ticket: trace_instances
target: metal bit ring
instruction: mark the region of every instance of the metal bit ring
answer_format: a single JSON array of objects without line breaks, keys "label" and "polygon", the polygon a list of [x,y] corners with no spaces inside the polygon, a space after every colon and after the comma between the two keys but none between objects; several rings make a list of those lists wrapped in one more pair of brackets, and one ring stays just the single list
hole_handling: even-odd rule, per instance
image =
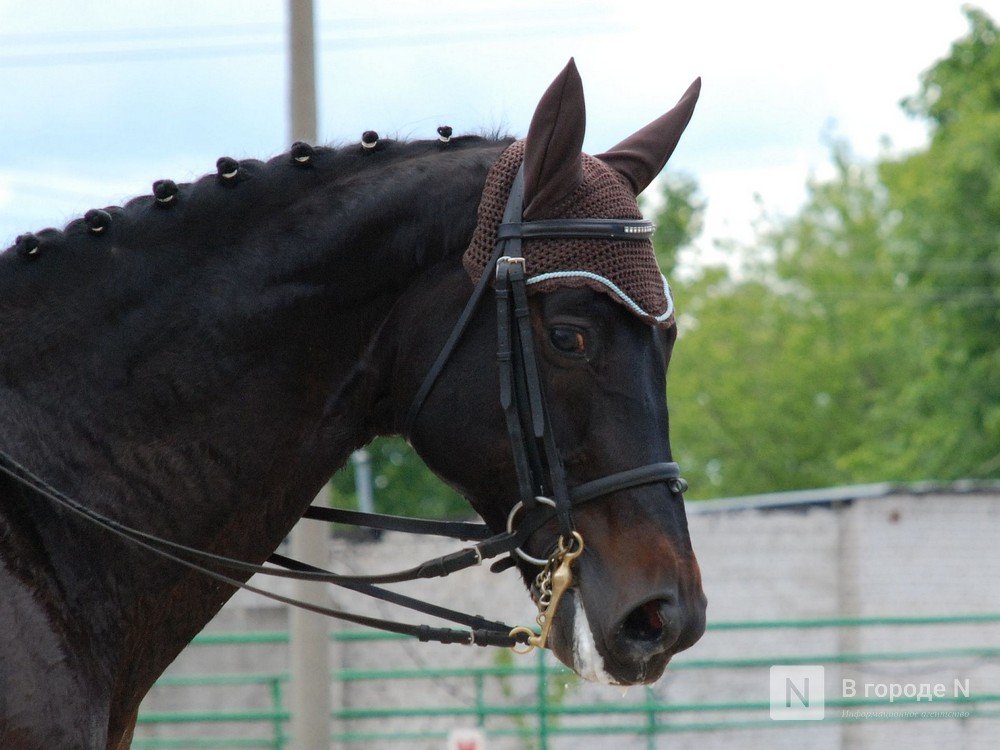
[{"label": "metal bit ring", "polygon": [[[520,548],[515,548],[513,551],[517,556],[529,563],[540,566],[545,566],[549,560],[531,556]],[[507,529],[508,533],[513,533],[513,523],[518,511],[523,510],[523,501],[519,501],[511,510],[507,519]],[[550,507],[555,508],[556,504],[554,500],[543,496],[536,496],[536,501]]]}]

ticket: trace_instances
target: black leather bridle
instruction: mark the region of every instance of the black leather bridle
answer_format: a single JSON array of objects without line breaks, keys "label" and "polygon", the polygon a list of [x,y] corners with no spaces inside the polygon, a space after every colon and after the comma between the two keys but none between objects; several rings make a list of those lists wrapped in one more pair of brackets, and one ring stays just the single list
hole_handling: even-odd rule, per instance
[{"label": "black leather bridle", "polygon": [[514,178],[499,229],[495,248],[471,297],[414,398],[404,424],[404,434],[411,435],[421,409],[465,331],[491,280],[495,291],[497,328],[497,355],[500,384],[500,404],[504,414],[518,486],[518,502],[515,508],[525,512],[520,526],[535,531],[555,513],[561,535],[567,537],[573,532],[572,507],[590,500],[638,485],[666,482],[672,494],[680,496],[687,487],[675,462],[659,462],[612,474],[570,489],[567,485],[563,465],[550,424],[537,361],[528,302],[526,266],[522,253],[522,239],[597,239],[632,241],[651,238],[655,227],[649,220],[626,220],[594,218],[523,221],[524,174],[522,165]]},{"label": "black leather bridle", "polygon": [[[275,566],[261,566],[196,549],[129,527],[78,503],[1,450],[0,471],[70,512],[97,525],[116,536],[223,583],[340,620],[410,636],[426,641],[511,647],[528,641],[527,630],[463,613],[381,588],[377,585],[445,576],[503,554],[517,554],[532,563],[546,563],[521,549],[534,533],[555,518],[562,541],[574,533],[573,507],[631,487],[665,482],[672,497],[679,500],[687,486],[674,462],[651,463],[569,487],[547,413],[532,333],[522,240],[576,238],[618,240],[646,239],[654,232],[649,220],[577,219],[522,221],[523,166],[511,189],[494,252],[460,316],[414,398],[404,424],[403,434],[411,434],[421,409],[463,335],[492,281],[497,305],[497,355],[500,378],[500,402],[507,425],[518,488],[518,500],[510,514],[507,529],[495,534],[485,524],[418,519],[310,505],[303,518],[410,533],[436,535],[477,543],[402,571],[377,575],[340,575],[273,553],[267,560]],[[460,629],[396,622],[314,605],[260,589],[222,572],[218,569],[333,584],[464,626]],[[493,566],[496,571],[512,565],[513,557]]]}]

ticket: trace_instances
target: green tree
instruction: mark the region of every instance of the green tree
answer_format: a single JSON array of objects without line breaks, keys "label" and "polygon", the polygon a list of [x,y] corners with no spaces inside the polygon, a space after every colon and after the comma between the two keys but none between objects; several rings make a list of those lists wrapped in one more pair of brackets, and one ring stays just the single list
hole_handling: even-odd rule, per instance
[{"label": "green tree", "polygon": [[918,94],[903,103],[908,112],[927,121],[931,134],[927,149],[881,164],[881,176],[889,191],[891,206],[899,211],[899,235],[907,244],[902,268],[926,302],[936,310],[939,341],[937,371],[913,392],[913,405],[928,417],[926,432],[938,443],[942,475],[1000,476],[1000,228],[1000,31],[993,20],[981,10],[970,8],[965,11],[970,27],[969,34],[954,43],[949,55],[924,72]]},{"label": "green tree", "polygon": [[904,445],[893,447],[898,417],[890,407],[895,394],[927,367],[913,343],[920,335],[924,321],[913,313],[913,300],[898,280],[883,192],[873,170],[856,163],[842,146],[834,150],[835,180],[810,185],[807,203],[795,217],[763,225],[753,246],[740,248],[744,266],[737,278],[724,269],[708,269],[680,289],[680,338],[671,371],[670,400],[675,451],[693,482],[696,496],[752,493],[884,478],[889,454],[904,452]]},{"label": "green tree", "polygon": [[[983,11],[967,9],[970,31],[922,76],[919,91],[903,107],[929,124],[929,145],[904,157],[861,164],[843,143],[833,146],[834,179],[809,184],[806,205],[792,217],[761,222],[754,243],[732,249],[740,255],[741,271],[706,267],[687,281],[676,273],[679,253],[692,245],[700,233],[705,202],[693,177],[670,175],[663,184],[654,242],[661,267],[670,276],[678,303],[679,340],[670,373],[671,441],[697,498],[872,481],[1000,477],[1000,64],[1000,30]],[[419,515],[466,515],[466,502],[433,477],[401,439],[383,439],[372,445],[378,510]],[[340,503],[353,504],[353,478],[349,469],[333,482]]]},{"label": "green tree", "polygon": [[[426,466],[413,449],[401,437],[382,437],[374,440],[367,448],[371,463],[375,510],[384,513],[434,518],[445,517],[463,518],[475,515],[464,498],[438,479]],[[358,508],[355,488],[355,466],[349,463],[331,479],[332,503],[336,507]]]},{"label": "green tree", "polygon": [[694,177],[681,173],[667,173],[661,181],[660,194],[660,207],[657,211],[653,241],[660,267],[669,280],[673,278],[678,265],[678,256],[681,250],[690,246],[702,231],[706,202]]},{"label": "green tree", "polygon": [[[920,93],[904,106],[931,123],[929,146],[906,157],[868,165],[857,162],[843,143],[833,147],[834,180],[809,185],[807,203],[792,217],[763,223],[750,247],[738,247],[743,269],[735,275],[724,269],[705,269],[687,284],[675,284],[679,305],[680,338],[671,371],[670,397],[674,448],[699,497],[882,480],[943,479],[1000,476],[1000,284],[1000,169],[1000,42],[995,24],[981,11],[967,10],[971,31],[923,76]],[[675,246],[662,256],[677,257]]]}]

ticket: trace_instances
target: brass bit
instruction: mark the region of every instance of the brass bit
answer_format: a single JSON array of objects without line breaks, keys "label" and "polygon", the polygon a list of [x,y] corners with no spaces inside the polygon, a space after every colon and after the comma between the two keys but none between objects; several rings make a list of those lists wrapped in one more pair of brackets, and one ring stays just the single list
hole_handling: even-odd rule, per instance
[{"label": "brass bit", "polygon": [[536,619],[541,631],[537,634],[530,628],[521,625],[510,630],[511,638],[524,633],[528,636],[526,643],[520,643],[511,647],[516,653],[523,654],[529,653],[535,648],[545,648],[558,606],[563,595],[574,583],[572,564],[583,552],[584,545],[581,535],[574,531],[572,535],[573,541],[567,546],[561,537],[557,549],[549,563],[556,563],[556,568],[549,581],[551,588],[549,592],[541,592],[539,599],[548,594],[547,606],[540,612]]}]

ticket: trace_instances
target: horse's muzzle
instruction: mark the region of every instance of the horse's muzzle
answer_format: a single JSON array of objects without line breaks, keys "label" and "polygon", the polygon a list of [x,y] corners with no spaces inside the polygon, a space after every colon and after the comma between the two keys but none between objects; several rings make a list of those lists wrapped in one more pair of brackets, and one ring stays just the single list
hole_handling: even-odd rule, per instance
[{"label": "horse's muzzle", "polygon": [[[609,643],[610,663],[619,665],[623,672],[643,664],[641,671],[646,680],[658,678],[672,655],[694,644],[703,634],[705,627],[705,611],[703,602],[697,602],[690,605],[685,602],[675,588],[664,591],[633,608],[620,620]],[[649,667],[660,660],[662,664],[656,675],[649,675]]]},{"label": "horse's muzzle", "polygon": [[[694,601],[688,602],[675,590],[665,590],[631,608],[615,618],[605,613],[588,614],[579,590],[572,590],[555,618],[551,647],[557,657],[584,678],[593,681],[617,685],[649,684],[660,678],[673,655],[693,645],[705,633],[705,596],[699,592]],[[610,623],[606,628],[601,626],[601,621]]]}]

